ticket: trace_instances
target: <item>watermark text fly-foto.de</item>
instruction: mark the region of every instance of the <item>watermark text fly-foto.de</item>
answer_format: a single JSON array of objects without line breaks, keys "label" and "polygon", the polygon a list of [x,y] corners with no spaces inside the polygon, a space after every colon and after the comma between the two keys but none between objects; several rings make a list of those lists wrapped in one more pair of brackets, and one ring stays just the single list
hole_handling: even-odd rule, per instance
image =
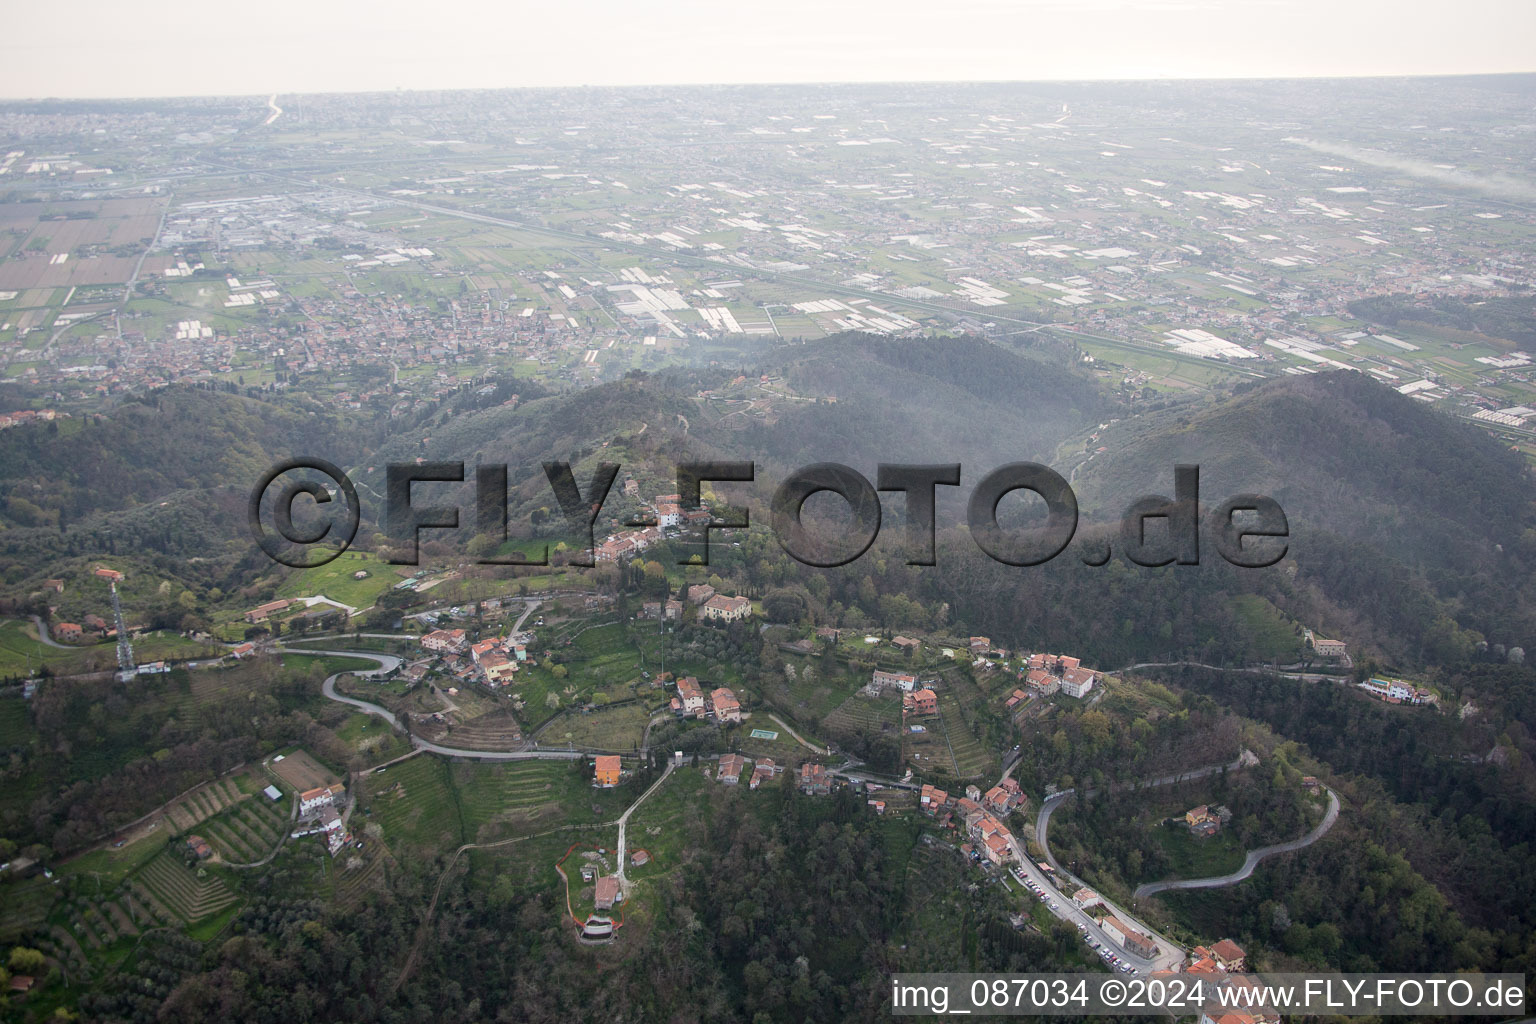
[{"label": "watermark text fly-foto.de", "polygon": [[[798,469],[779,484],[770,503],[770,526],[784,552],[806,565],[825,568],[845,565],[861,557],[878,538],[882,517],[880,491],[905,495],[907,564],[936,565],[937,488],[961,486],[961,464],[879,464],[874,483],[853,468],[835,463],[819,463]],[[1130,503],[1121,518],[1116,544],[1129,560],[1142,566],[1199,565],[1202,531],[1225,561],[1237,567],[1260,568],[1276,565],[1288,551],[1289,525],[1283,510],[1270,496],[1246,493],[1231,496],[1201,515],[1198,466],[1174,466],[1174,496],[1148,495]],[[259,546],[274,560],[298,568],[313,568],[337,558],[353,542],[362,516],[356,486],[344,471],[326,460],[298,457],[272,467],[254,486],[247,509],[250,529]],[[1076,537],[1079,521],[1078,501],[1068,481],[1047,465],[1015,461],[984,475],[969,494],[965,521],[972,539],[990,558],[1009,566],[1036,566],[1058,557]],[[387,465],[383,523],[393,546],[391,562],[417,565],[422,531],[460,529],[462,509],[456,504],[421,504],[416,485],[467,483],[464,462],[401,462]],[[701,514],[704,484],[755,482],[757,468],[753,462],[683,462],[676,465],[676,503],[690,522],[678,561],[708,564],[710,532],[748,528],[751,509],[729,520]],[[598,463],[585,489],[578,483],[570,462],[544,462],[543,470],[570,531],[582,540],[568,556],[568,565],[596,565],[594,528],[621,467],[616,463]],[[474,466],[476,531],[501,544],[508,540],[508,467],[502,463]],[[839,495],[849,513],[832,538],[801,521],[807,500],[823,492]],[[998,520],[1001,501],[1015,492],[1029,492],[1044,501],[1044,523],[1007,528]],[[542,556],[490,555],[477,559],[482,564],[537,566],[550,564],[547,546]],[[1108,540],[1085,544],[1081,560],[1090,567],[1106,564],[1111,554]],[[626,521],[629,529],[657,529],[658,519]],[[304,479],[282,479],[306,470]]]}]

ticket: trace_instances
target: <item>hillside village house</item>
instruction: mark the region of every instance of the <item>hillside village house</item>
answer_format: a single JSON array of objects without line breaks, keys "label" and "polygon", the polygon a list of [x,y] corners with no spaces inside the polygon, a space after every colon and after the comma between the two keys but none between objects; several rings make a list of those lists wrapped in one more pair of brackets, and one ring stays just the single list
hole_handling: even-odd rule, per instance
[{"label": "hillside village house", "polygon": [[1187,810],[1183,820],[1192,833],[1203,838],[1215,834],[1230,816],[1230,811],[1220,807],[1212,808],[1206,804]]},{"label": "hillside village house", "polygon": [[327,787],[317,787],[300,793],[300,815],[307,815],[334,804],[335,798],[344,792],[344,787],[340,782]]},{"label": "hillside village house", "polygon": [[81,639],[83,632],[82,627],[78,624],[70,622],[59,622],[53,626],[53,634],[59,640],[67,642],[75,642]]},{"label": "hillside village house", "polygon": [[519,666],[517,662],[498,652],[492,652],[482,656],[479,663],[488,683],[492,685],[507,685],[515,676],[519,670]]},{"label": "hillside village house", "polygon": [[1367,693],[1389,703],[1429,704],[1437,702],[1437,697],[1430,691],[1399,679],[1373,678],[1359,684]]},{"label": "hillside village house", "polygon": [[1207,973],[1221,971],[1238,974],[1246,969],[1246,955],[1244,950],[1230,939],[1222,939],[1211,947],[1197,946],[1191,951],[1189,964],[1186,969],[1188,973]]},{"label": "hillside village house", "polygon": [[1001,866],[1011,861],[1013,857],[1011,844],[1005,831],[989,835],[983,842],[982,847],[988,860],[995,865]]},{"label": "hillside village house", "polygon": [[737,785],[748,763],[742,755],[732,753],[723,755],[720,759],[717,774],[717,781],[724,784],[731,785]]},{"label": "hillside village house", "polygon": [[948,803],[948,793],[931,785],[925,784],[921,788],[919,801],[921,809],[926,813],[935,814]]},{"label": "hillside village house", "polygon": [[735,621],[747,618],[751,615],[751,603],[748,598],[737,596],[729,597],[717,594],[703,603],[699,610],[700,618],[713,621]]},{"label": "hillside village house", "polygon": [[713,586],[706,584],[697,584],[687,587],[686,596],[688,602],[696,606],[703,604],[715,596],[716,592]]},{"label": "hillside village house", "polygon": [[622,888],[616,876],[605,876],[597,880],[595,892],[595,906],[597,910],[607,910],[623,900]]},{"label": "hillside village house", "polygon": [[737,698],[729,688],[721,687],[713,691],[711,695],[711,704],[716,720],[723,723],[738,723],[742,720],[741,707]]},{"label": "hillside village house", "polygon": [[764,758],[758,760],[754,766],[749,785],[750,789],[754,790],[764,783],[771,780],[780,770],[773,760]]},{"label": "hillside village house", "polygon": [[973,655],[984,654],[991,650],[991,642],[989,638],[982,636],[974,636],[969,638],[969,650]]},{"label": "hillside village house", "polygon": [[937,696],[933,690],[925,687],[905,696],[903,700],[903,708],[904,712],[920,715],[933,715],[937,713]]},{"label": "hillside village house", "polygon": [[288,608],[291,602],[285,599],[279,599],[258,606],[247,611],[244,616],[248,624],[255,624],[263,621],[274,615],[284,611]]},{"label": "hillside village house", "polygon": [[903,636],[896,636],[892,641],[893,645],[897,647],[906,657],[910,658],[921,646],[921,642],[915,639]]},{"label": "hillside village house", "polygon": [[1157,953],[1157,947],[1149,937],[1112,915],[1103,919],[1101,926],[1105,933],[1126,950],[1145,959],[1153,959]]},{"label": "hillside village house", "polygon": [[1319,657],[1336,658],[1342,658],[1346,656],[1347,646],[1344,642],[1325,638],[1314,634],[1311,638],[1311,646],[1314,653]]},{"label": "hillside village house", "polygon": [[619,785],[622,772],[622,765],[621,758],[617,755],[599,755],[595,759],[594,785],[601,788],[611,788]]},{"label": "hillside village house", "polygon": [[827,769],[824,765],[809,762],[801,765],[800,774],[800,789],[808,795],[826,795],[830,793],[831,785],[831,776]]},{"label": "hillside village house", "polygon": [[1049,696],[1059,691],[1061,684],[1061,680],[1047,671],[1037,668],[1032,668],[1027,672],[1026,681],[1028,686],[1041,696]]},{"label": "hillside village house", "polygon": [[1073,697],[1080,698],[1085,697],[1093,687],[1096,679],[1095,673],[1090,670],[1076,667],[1065,669],[1061,678],[1061,692]]},{"label": "hillside village house", "polygon": [[424,649],[438,653],[455,653],[464,649],[465,645],[465,630],[461,629],[444,630],[440,629],[422,636],[420,643]]},{"label": "hillside village house", "polygon": [[909,692],[916,688],[917,679],[913,674],[889,672],[877,669],[873,671],[870,685],[870,689],[877,692],[889,687]]},{"label": "hillside village house", "polygon": [[642,618],[653,620],[677,621],[682,617],[683,605],[679,600],[669,598],[664,601],[647,601],[642,604]]},{"label": "hillside village house", "polygon": [[697,717],[705,712],[705,697],[696,677],[686,676],[677,680],[677,696],[672,703],[674,712],[685,717]]}]

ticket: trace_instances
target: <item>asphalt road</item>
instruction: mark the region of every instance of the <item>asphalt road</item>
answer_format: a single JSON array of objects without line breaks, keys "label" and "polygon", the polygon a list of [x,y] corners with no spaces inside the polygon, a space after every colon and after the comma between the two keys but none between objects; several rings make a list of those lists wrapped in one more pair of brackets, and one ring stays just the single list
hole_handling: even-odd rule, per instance
[{"label": "asphalt road", "polygon": [[1329,805],[1322,822],[1302,838],[1248,851],[1243,866],[1238,870],[1226,875],[1180,880],[1172,880],[1142,884],[1136,889],[1132,899],[1138,902],[1148,896],[1164,891],[1215,888],[1234,885],[1248,878],[1260,862],[1269,857],[1304,848],[1313,844],[1330,830],[1338,817],[1340,806],[1336,793],[1328,788]]},{"label": "asphalt road", "polygon": [[[548,760],[572,760],[588,756],[582,751],[543,749],[501,752],[449,747],[413,735],[409,738],[415,748],[452,757],[468,758],[487,761]],[[403,660],[395,656],[357,651],[327,650],[303,650],[283,647],[279,649],[288,654],[344,656],[373,660],[378,668],[350,673],[362,676],[370,676],[392,671]],[[400,724],[396,716],[381,705],[337,693],[334,682],[342,673],[336,673],[327,677],[322,686],[322,693],[328,698],[385,719],[394,727],[399,728]]]},{"label": "asphalt road", "polygon": [[[1047,904],[1054,900],[1059,909],[1051,908],[1053,914],[1075,925],[1084,925],[1079,931],[1111,949],[1115,954],[1141,972],[1174,970],[1184,960],[1186,951],[1178,944],[1151,929],[1122,908],[1103,898],[1103,903],[1113,915],[1149,936],[1158,947],[1159,955],[1150,959],[1140,957],[1119,946],[1086,911],[1079,908],[1055,887],[1015,839],[1013,852],[1024,867],[1025,876],[1036,882],[1048,896]],[[1052,812],[1074,792],[1069,791],[1055,795],[1043,802],[1037,818],[1036,837],[1046,861],[1059,877],[1073,881],[1081,888],[1087,885],[1063,869],[1050,851],[1048,840],[1049,820]],[[1169,784],[1258,763],[1251,751],[1244,750],[1232,763],[1209,766],[1159,777],[1137,783],[1135,789]]]}]

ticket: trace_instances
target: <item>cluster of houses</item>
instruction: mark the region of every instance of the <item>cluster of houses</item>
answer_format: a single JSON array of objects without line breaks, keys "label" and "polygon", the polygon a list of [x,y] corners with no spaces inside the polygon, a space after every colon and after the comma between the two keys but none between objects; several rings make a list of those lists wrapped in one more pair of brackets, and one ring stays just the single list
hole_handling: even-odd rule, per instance
[{"label": "cluster of houses", "polygon": [[1367,694],[1391,704],[1413,704],[1417,705],[1438,703],[1438,696],[1431,691],[1400,679],[1373,678],[1358,684]]},{"label": "cluster of houses", "polygon": [[40,410],[33,410],[27,409],[8,412],[0,412],[0,430],[42,422],[52,421],[58,418],[68,418],[70,414],[58,412],[52,408],[45,408]]},{"label": "cluster of houses", "polygon": [[1098,681],[1098,673],[1094,670],[1082,667],[1078,658],[1064,655],[1031,654],[1020,669],[1027,688],[1016,688],[1005,700],[1005,708],[1011,710],[1032,697],[1045,697],[1059,692],[1075,698],[1085,698]]},{"label": "cluster of houses", "polygon": [[[726,785],[738,785],[743,777],[747,778],[749,788],[755,790],[761,785],[783,772],[784,768],[768,758],[759,758],[754,762],[739,754],[724,754],[719,761],[716,774],[717,781]],[[806,774],[802,771],[802,778]]]},{"label": "cluster of houses", "polygon": [[442,657],[446,672],[467,681],[477,681],[492,687],[509,686],[523,666],[532,666],[528,656],[527,643],[532,638],[525,634],[514,634],[504,637],[495,637],[470,644],[463,628],[433,630],[419,639],[423,650]]},{"label": "cluster of houses", "polygon": [[903,695],[903,714],[924,716],[938,714],[937,693],[928,685],[919,686],[918,678],[910,673],[894,672],[873,669],[870,681],[863,688],[866,695],[877,697],[888,690],[900,691]]},{"label": "cluster of houses", "polygon": [[[751,600],[745,597],[718,594],[712,586],[705,584],[688,586],[685,595],[689,604],[697,608],[697,615],[700,620],[728,622],[744,619],[752,614]],[[682,619],[685,608],[683,601],[673,598],[668,598],[663,601],[647,601],[642,606],[641,618],[656,620],[678,621]]]},{"label": "cluster of houses", "polygon": [[322,836],[332,857],[353,840],[340,813],[340,802],[345,796],[345,786],[338,782],[331,785],[316,787],[299,794],[299,825],[290,834],[291,839],[310,835]]},{"label": "cluster of houses", "polygon": [[961,827],[971,842],[962,846],[962,851],[977,858],[985,857],[991,864],[1004,865],[1014,860],[1014,837],[998,818],[1025,804],[1027,799],[1017,781],[1010,777],[984,794],[975,786],[967,786],[966,795],[953,800],[947,792],[931,785],[924,785],[919,792],[919,807],[925,813],[938,819],[942,825]]},{"label": "cluster of houses", "polygon": [[[614,562],[635,556],[662,540],[667,530],[674,530],[685,525],[707,524],[713,517],[707,506],[701,505],[698,509],[686,510],[682,508],[680,494],[656,495],[648,506],[654,518],[654,524],[619,535],[610,535],[595,547],[595,559],[599,562]],[[631,496],[638,492],[638,484],[631,480],[625,480],[625,493]]]},{"label": "cluster of houses", "polygon": [[730,688],[718,687],[706,693],[695,676],[685,676],[675,679],[676,693],[670,703],[672,711],[681,718],[711,719],[723,725],[742,722],[742,707],[740,701]]},{"label": "cluster of houses", "polygon": [[1218,971],[1228,973],[1242,973],[1246,967],[1246,953],[1241,947],[1230,939],[1222,939],[1210,947],[1196,946],[1191,952],[1189,965],[1184,969],[1189,973],[1213,973]]}]

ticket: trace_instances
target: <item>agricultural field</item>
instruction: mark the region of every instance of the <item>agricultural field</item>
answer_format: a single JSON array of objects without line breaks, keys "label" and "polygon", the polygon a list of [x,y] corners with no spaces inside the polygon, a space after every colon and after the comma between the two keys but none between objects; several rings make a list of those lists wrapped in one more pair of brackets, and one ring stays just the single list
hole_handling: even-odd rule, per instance
[{"label": "agricultural field", "polygon": [[519,749],[522,745],[522,732],[518,722],[509,711],[494,710],[473,718],[451,721],[446,727],[425,723],[416,727],[419,733],[437,743],[468,749],[502,751]]},{"label": "agricultural field", "polygon": [[382,763],[407,752],[410,748],[408,740],[392,729],[386,721],[375,715],[359,712],[347,717],[334,731],[339,739],[351,750],[361,755],[366,755],[366,764]]},{"label": "agricultural field", "polygon": [[899,694],[885,693],[875,699],[856,692],[836,708],[823,722],[827,729],[844,729],[876,733],[900,729],[902,719],[902,702]]},{"label": "agricultural field", "polygon": [[939,708],[943,723],[943,731],[953,755],[957,777],[964,779],[976,778],[996,772],[1000,767],[999,755],[990,749],[974,734],[963,713],[959,697],[952,689],[946,688],[939,697]]},{"label": "agricultural field", "polygon": [[1300,627],[1267,600],[1257,595],[1238,595],[1232,599],[1233,610],[1252,659],[1271,662],[1276,661],[1287,663],[1294,661],[1300,653],[1302,641]]},{"label": "agricultural field", "polygon": [[824,660],[819,658],[785,655],[785,681],[772,684],[775,691],[776,703],[800,722],[818,723],[848,699],[866,681],[848,672],[842,662],[836,662],[837,672],[831,672],[826,669]]},{"label": "agricultural field", "polygon": [[131,886],[134,898],[159,918],[193,923],[233,906],[239,899],[218,876],[206,867],[187,868],[179,856],[168,849],[154,858],[132,877]]},{"label": "agricultural field", "polygon": [[[294,571],[285,578],[275,591],[278,597],[290,598],[322,596],[356,609],[360,612],[372,606],[379,595],[401,580],[400,567],[392,565],[367,552],[348,551],[325,565],[311,569]],[[353,578],[357,572],[365,572],[369,575],[361,580]]]},{"label": "agricultural field", "polygon": [[219,814],[248,797],[232,779],[227,777],[208,784],[185,796],[168,809],[166,816],[173,829],[178,833],[184,833],[198,826],[202,821]]},{"label": "agricultural field", "polygon": [[592,788],[587,770],[581,762],[557,761],[529,761],[501,763],[467,763],[452,765],[451,780],[457,792],[467,839],[480,842],[543,830],[566,824],[593,824],[615,820],[639,794],[631,784],[609,789]]},{"label": "agricultural field", "polygon": [[454,848],[465,840],[457,794],[446,762],[432,755],[420,755],[366,776],[360,785],[352,824],[355,832],[362,822],[379,824],[383,831],[382,838],[398,856]]},{"label": "agricultural field", "polygon": [[579,748],[599,749],[623,752],[638,749],[643,740],[650,713],[646,704],[637,701],[621,705],[598,708],[590,712],[570,711],[552,721],[540,731],[539,740],[544,745],[572,745]]},{"label": "agricultural field", "polygon": [[268,763],[268,768],[280,778],[288,787],[297,792],[301,792],[321,786],[328,786],[341,781],[331,770],[325,767],[303,750],[296,750],[282,755],[274,756]]},{"label": "agricultural field", "polygon": [[[767,757],[782,766],[793,766],[802,761],[816,758],[816,754],[796,741],[784,727],[775,722],[764,713],[758,713],[753,715],[732,733],[735,750],[750,758]],[[755,737],[751,734],[755,730],[778,734],[774,739]],[[801,727],[798,731],[804,737],[807,732]],[[814,742],[814,737],[806,736]]]},{"label": "agricultural field", "polygon": [[115,665],[115,648],[103,645],[99,651],[93,651],[89,648],[61,649],[42,644],[37,638],[34,624],[18,620],[10,620],[0,623],[0,677],[24,677],[45,665],[56,672],[77,670],[89,661],[99,661],[107,665]]},{"label": "agricultural field", "polygon": [[29,743],[33,734],[27,703],[19,696],[0,698],[0,750],[23,746]]},{"label": "agricultural field", "polygon": [[270,853],[286,831],[290,820],[291,803],[287,801],[272,801],[263,796],[246,800],[199,824],[196,832],[209,842],[223,861],[234,864],[250,864],[260,861]]}]

